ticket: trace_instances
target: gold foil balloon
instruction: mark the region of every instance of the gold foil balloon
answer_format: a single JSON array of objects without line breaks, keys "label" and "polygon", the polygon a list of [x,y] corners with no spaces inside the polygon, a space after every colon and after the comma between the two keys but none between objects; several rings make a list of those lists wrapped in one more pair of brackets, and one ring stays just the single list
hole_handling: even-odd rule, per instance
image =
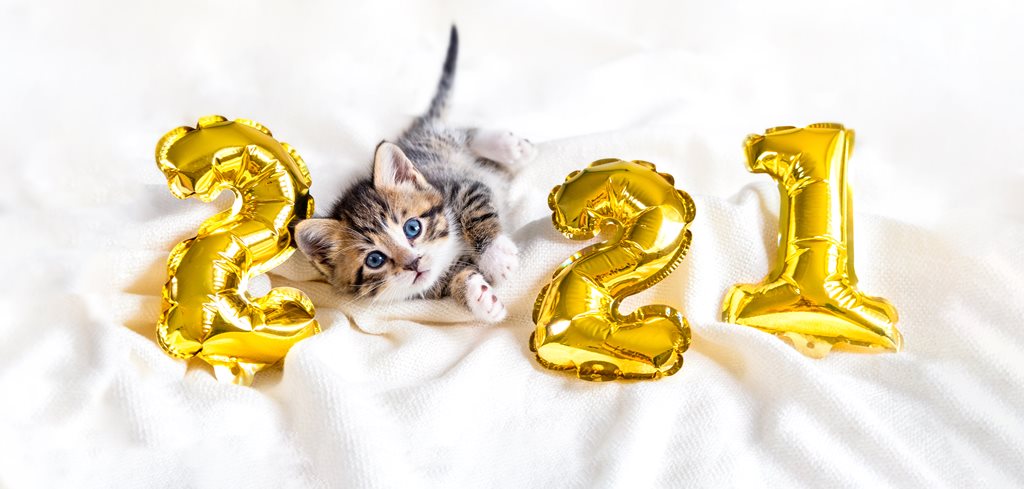
[{"label": "gold foil balloon", "polygon": [[166,176],[171,192],[178,198],[198,197],[201,201],[213,201],[224,189],[235,193],[234,205],[203,222],[196,236],[176,245],[168,258],[168,280],[163,289],[163,309],[157,330],[158,341],[168,354],[185,360],[195,355],[212,365],[218,380],[249,386],[256,371],[281,360],[295,343],[320,331],[311,301],[299,290],[285,287],[271,289],[264,297],[251,298],[246,291],[249,279],[282,264],[294,251],[290,227],[295,221],[313,215],[313,200],[309,194],[310,176],[302,160],[292,148],[275,140],[268,129],[250,120],[229,121],[219,115],[200,118],[196,128],[180,127],[167,133],[157,144],[156,159],[160,169]]},{"label": "gold foil balloon", "polygon": [[680,369],[690,341],[690,329],[684,317],[673,308],[663,305],[645,305],[628,315],[621,314],[617,308],[623,299],[650,287],[667,276],[682,260],[691,240],[688,226],[695,216],[694,202],[685,192],[675,189],[671,175],[658,173],[652,163],[607,159],[595,162],[585,169],[571,173],[563,185],[556,187],[548,197],[555,227],[570,239],[583,240],[594,237],[604,228],[615,232],[606,240],[580,250],[559,267],[539,295],[534,310],[535,330],[529,342],[538,360],[545,367],[558,370],[573,370],[580,379],[599,381],[621,378],[638,379],[671,375]]},{"label": "gold foil balloon", "polygon": [[778,182],[781,200],[778,255],[773,269],[763,283],[736,285],[727,292],[723,306],[723,320],[757,328],[788,340],[803,354],[817,359],[826,355],[838,344],[848,348],[899,351],[903,339],[896,328],[897,312],[885,299],[867,296],[858,290],[853,260],[853,237],[851,193],[846,181],[846,165],[854,147],[854,132],[836,123],[819,123],[800,129],[787,126],[766,130],[764,135],[750,135],[745,142],[748,169],[755,173],[767,173]]}]

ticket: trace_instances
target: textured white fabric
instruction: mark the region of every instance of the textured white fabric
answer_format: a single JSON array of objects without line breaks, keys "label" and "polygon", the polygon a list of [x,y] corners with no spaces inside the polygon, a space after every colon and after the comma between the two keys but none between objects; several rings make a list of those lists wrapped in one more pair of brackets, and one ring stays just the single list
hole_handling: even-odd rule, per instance
[{"label": "textured white fabric", "polygon": [[[0,4],[0,134],[3,162],[0,334],[0,487],[41,487],[1003,487],[1024,485],[1024,326],[1024,201],[1021,150],[1021,4],[780,1],[751,6],[730,2],[366,2],[61,2],[8,0]],[[538,158],[511,187],[516,211],[506,217],[522,252],[522,273],[499,289],[511,312],[501,325],[481,326],[448,302],[415,301],[383,311],[359,308],[335,297],[298,256],[271,274],[272,285],[297,285],[312,297],[325,332],[294,347],[283,367],[260,373],[253,388],[218,385],[207,367],[168,358],[153,341],[167,252],[228,200],[208,204],[173,199],[153,161],[153,146],[165,131],[209,113],[257,119],[299,150],[310,166],[321,209],[355,176],[366,173],[372,148],[425,107],[438,75],[450,21],[458,21],[463,41],[452,115],[455,123],[508,127],[540,143]],[[658,382],[590,384],[538,367],[527,348],[532,301],[554,267],[581,246],[553,232],[545,196],[573,168],[607,156],[654,161],[696,199],[693,247],[677,272],[627,305],[661,302],[683,309],[693,327],[693,343],[680,373]],[[855,191],[857,267],[863,291],[887,297],[899,308],[906,351],[881,355],[837,354],[811,361],[771,335],[718,322],[720,302],[729,284],[761,280],[773,255],[778,198],[768,177],[746,173],[739,147],[744,136],[771,126],[839,120],[859,131],[850,176]]]}]

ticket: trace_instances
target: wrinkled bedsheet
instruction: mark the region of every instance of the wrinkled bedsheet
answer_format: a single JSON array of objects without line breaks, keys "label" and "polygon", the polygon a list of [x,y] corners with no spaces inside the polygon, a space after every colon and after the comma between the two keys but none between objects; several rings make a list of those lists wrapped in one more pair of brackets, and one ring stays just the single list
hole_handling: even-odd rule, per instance
[{"label": "wrinkled bedsheet", "polygon": [[[1024,251],[1024,166],[1018,146],[1022,129],[1020,4],[984,2],[830,4],[789,0],[756,6],[731,2],[372,2],[142,2],[8,1],[0,6],[3,183],[0,324],[0,487],[848,487],[1007,487],[1024,485]],[[324,332],[295,346],[282,366],[260,373],[251,388],[217,384],[207,366],[170,359],[153,341],[167,254],[208,216],[230,204],[226,196],[211,204],[173,199],[152,159],[156,140],[168,130],[213,113],[259,120],[302,153],[313,175],[313,192],[322,211],[353,178],[367,174],[374,144],[395,134],[427,105],[440,69],[449,23],[456,21],[463,39],[451,119],[454,124],[509,128],[538,143],[538,158],[510,183],[511,205],[505,224],[522,251],[522,272],[499,289],[511,312],[501,325],[481,325],[449,301],[412,301],[381,308],[338,297],[299,254],[254,284],[256,291],[283,285],[299,287],[314,300]],[[589,383],[539,367],[528,350],[533,301],[553,269],[585,243],[567,241],[551,227],[546,193],[572,170],[604,157],[650,160],[672,175],[697,203],[692,246],[680,268],[623,307],[664,302],[685,312],[694,336],[680,373],[656,382]],[[898,307],[906,349],[898,354],[834,353],[821,361],[805,358],[775,336],[720,322],[720,302],[730,284],[763,279],[775,254],[779,196],[769,177],[746,173],[740,145],[745,135],[773,126],[842,121],[859,132],[848,174],[855,194],[856,262],[862,291],[888,298]]]}]

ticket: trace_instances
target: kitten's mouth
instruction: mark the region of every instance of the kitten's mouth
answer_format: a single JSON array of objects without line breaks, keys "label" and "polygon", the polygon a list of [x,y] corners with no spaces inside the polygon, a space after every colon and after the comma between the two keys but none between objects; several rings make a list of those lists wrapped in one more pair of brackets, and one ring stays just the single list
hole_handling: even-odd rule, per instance
[{"label": "kitten's mouth", "polygon": [[412,284],[416,284],[421,278],[425,277],[429,270],[423,270],[421,271],[417,271]]}]

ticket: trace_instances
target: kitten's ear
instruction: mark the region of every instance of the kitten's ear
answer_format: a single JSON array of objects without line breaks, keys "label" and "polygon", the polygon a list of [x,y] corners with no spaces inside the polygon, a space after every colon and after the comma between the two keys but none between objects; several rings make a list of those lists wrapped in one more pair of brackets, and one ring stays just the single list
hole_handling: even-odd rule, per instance
[{"label": "kitten's ear", "polygon": [[300,221],[295,227],[295,239],[299,249],[309,258],[319,266],[333,268],[333,259],[340,247],[343,224],[339,221],[334,219],[314,218]]},{"label": "kitten's ear", "polygon": [[430,188],[429,184],[411,161],[397,145],[387,142],[381,142],[377,147],[375,152],[373,178],[374,186],[378,188]]}]

